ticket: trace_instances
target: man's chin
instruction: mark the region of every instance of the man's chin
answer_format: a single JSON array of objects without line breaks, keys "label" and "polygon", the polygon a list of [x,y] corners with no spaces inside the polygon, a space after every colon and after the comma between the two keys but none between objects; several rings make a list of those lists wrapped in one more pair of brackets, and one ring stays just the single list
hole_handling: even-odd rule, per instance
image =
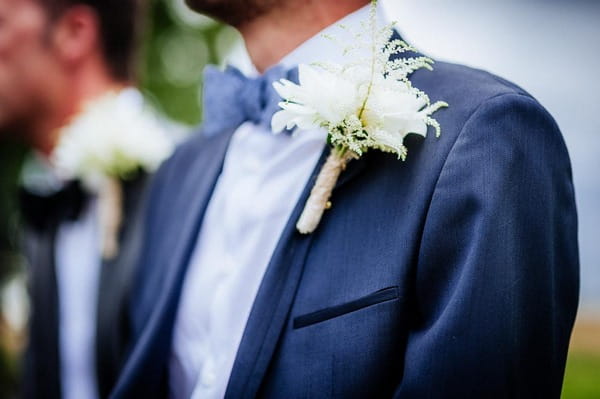
[{"label": "man's chin", "polygon": [[227,24],[235,27],[248,22],[259,16],[268,12],[282,0],[185,0],[186,5],[193,11],[203,14]]}]

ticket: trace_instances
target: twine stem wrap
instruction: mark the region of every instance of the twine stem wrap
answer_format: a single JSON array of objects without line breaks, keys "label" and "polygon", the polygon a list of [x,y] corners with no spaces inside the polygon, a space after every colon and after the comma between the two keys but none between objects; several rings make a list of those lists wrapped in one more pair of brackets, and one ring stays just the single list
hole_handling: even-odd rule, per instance
[{"label": "twine stem wrap", "polygon": [[340,152],[334,150],[328,157],[319,173],[315,184],[306,203],[302,213],[296,225],[297,230],[303,234],[310,234],[317,228],[328,205],[329,200],[340,175],[350,160],[356,158],[356,154],[350,151]]},{"label": "twine stem wrap", "polygon": [[98,210],[99,214],[100,233],[102,257],[106,260],[111,260],[118,254],[119,248],[119,242],[118,237],[122,221],[122,207],[123,195],[121,183],[117,178],[107,178],[99,192]]}]

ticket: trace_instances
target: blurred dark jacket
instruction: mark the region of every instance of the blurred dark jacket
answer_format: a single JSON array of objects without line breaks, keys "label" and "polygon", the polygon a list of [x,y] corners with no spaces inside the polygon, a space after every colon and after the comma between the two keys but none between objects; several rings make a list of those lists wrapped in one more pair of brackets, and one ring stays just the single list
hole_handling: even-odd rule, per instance
[{"label": "blurred dark jacket", "polygon": [[[29,285],[31,304],[31,312],[29,328],[29,341],[25,357],[22,389],[24,398],[61,398],[61,391],[59,335],[59,299],[55,263],[55,244],[58,228],[65,218],[77,217],[87,199],[78,182],[72,182],[53,199],[37,196],[23,189],[21,193],[22,212],[25,223],[24,250],[29,266]],[[130,328],[127,315],[127,299],[140,240],[143,197],[148,176],[142,175],[124,183],[123,220],[119,236],[120,250],[115,259],[102,261],[99,283],[96,328],[96,368],[99,397],[107,397],[118,376],[127,348]],[[44,210],[49,201],[70,202],[69,210],[50,213]]]}]

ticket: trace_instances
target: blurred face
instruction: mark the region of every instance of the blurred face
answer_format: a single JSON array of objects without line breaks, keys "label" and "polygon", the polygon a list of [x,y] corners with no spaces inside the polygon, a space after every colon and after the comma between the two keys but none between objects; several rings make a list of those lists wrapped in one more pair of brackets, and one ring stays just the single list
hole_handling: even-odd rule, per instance
[{"label": "blurred face", "polygon": [[208,15],[233,26],[238,26],[255,18],[269,11],[284,2],[286,0],[185,0],[190,8],[200,13]]},{"label": "blurred face", "polygon": [[45,111],[48,105],[52,101],[51,86],[57,83],[58,64],[49,38],[48,21],[43,9],[37,4],[36,0],[0,0],[0,130],[9,130],[16,131],[20,134],[27,134],[32,125]]}]

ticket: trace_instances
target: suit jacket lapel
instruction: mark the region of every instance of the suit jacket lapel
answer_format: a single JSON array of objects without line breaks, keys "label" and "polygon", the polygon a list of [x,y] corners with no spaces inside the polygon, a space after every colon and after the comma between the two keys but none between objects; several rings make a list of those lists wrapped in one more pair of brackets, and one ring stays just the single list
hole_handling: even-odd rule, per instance
[{"label": "suit jacket lapel", "polygon": [[[320,170],[330,152],[326,147],[289,219],[271,259],[257,295],[242,338],[233,367],[225,397],[230,398],[252,398],[256,396],[283,330],[301,278],[305,260],[315,233],[307,235],[300,234],[295,226]],[[350,162],[338,181],[336,189],[350,181],[365,168],[366,158]]]},{"label": "suit jacket lapel", "polygon": [[[210,148],[210,154],[199,154],[189,166],[190,172],[180,190],[179,199],[174,205],[177,209],[172,210],[171,219],[181,221],[173,229],[164,234],[177,234],[176,247],[167,249],[169,254],[158,254],[159,260],[150,262],[156,270],[147,271],[150,273],[158,273],[160,286],[152,287],[153,294],[159,297],[148,304],[141,302],[142,309],[136,313],[146,314],[142,333],[137,339],[138,344],[130,355],[125,368],[122,372],[119,381],[125,381],[129,379],[137,379],[157,381],[163,378],[165,359],[167,359],[171,348],[171,338],[185,274],[202,222],[204,214],[221,171],[226,151],[233,131],[206,138],[203,142],[203,148]],[[127,397],[140,394],[139,392],[121,392],[118,385],[113,397]],[[148,394],[157,395],[156,391]],[[162,264],[166,261],[167,265]]]},{"label": "suit jacket lapel", "polygon": [[25,359],[24,381],[28,382],[24,387],[23,397],[28,398],[43,396],[57,399],[61,397],[60,374],[59,317],[59,303],[57,279],[56,275],[54,246],[56,238],[56,225],[52,224],[45,229],[26,232],[25,237],[26,252],[30,265],[30,289],[33,311],[29,321],[29,342],[26,350]]},{"label": "suit jacket lapel", "polygon": [[346,168],[342,172],[335,186],[332,198],[333,200],[335,197],[335,192],[342,186],[349,182],[364,170],[368,163],[370,156],[373,152],[366,152],[360,159],[356,160],[352,160],[347,164]]}]

